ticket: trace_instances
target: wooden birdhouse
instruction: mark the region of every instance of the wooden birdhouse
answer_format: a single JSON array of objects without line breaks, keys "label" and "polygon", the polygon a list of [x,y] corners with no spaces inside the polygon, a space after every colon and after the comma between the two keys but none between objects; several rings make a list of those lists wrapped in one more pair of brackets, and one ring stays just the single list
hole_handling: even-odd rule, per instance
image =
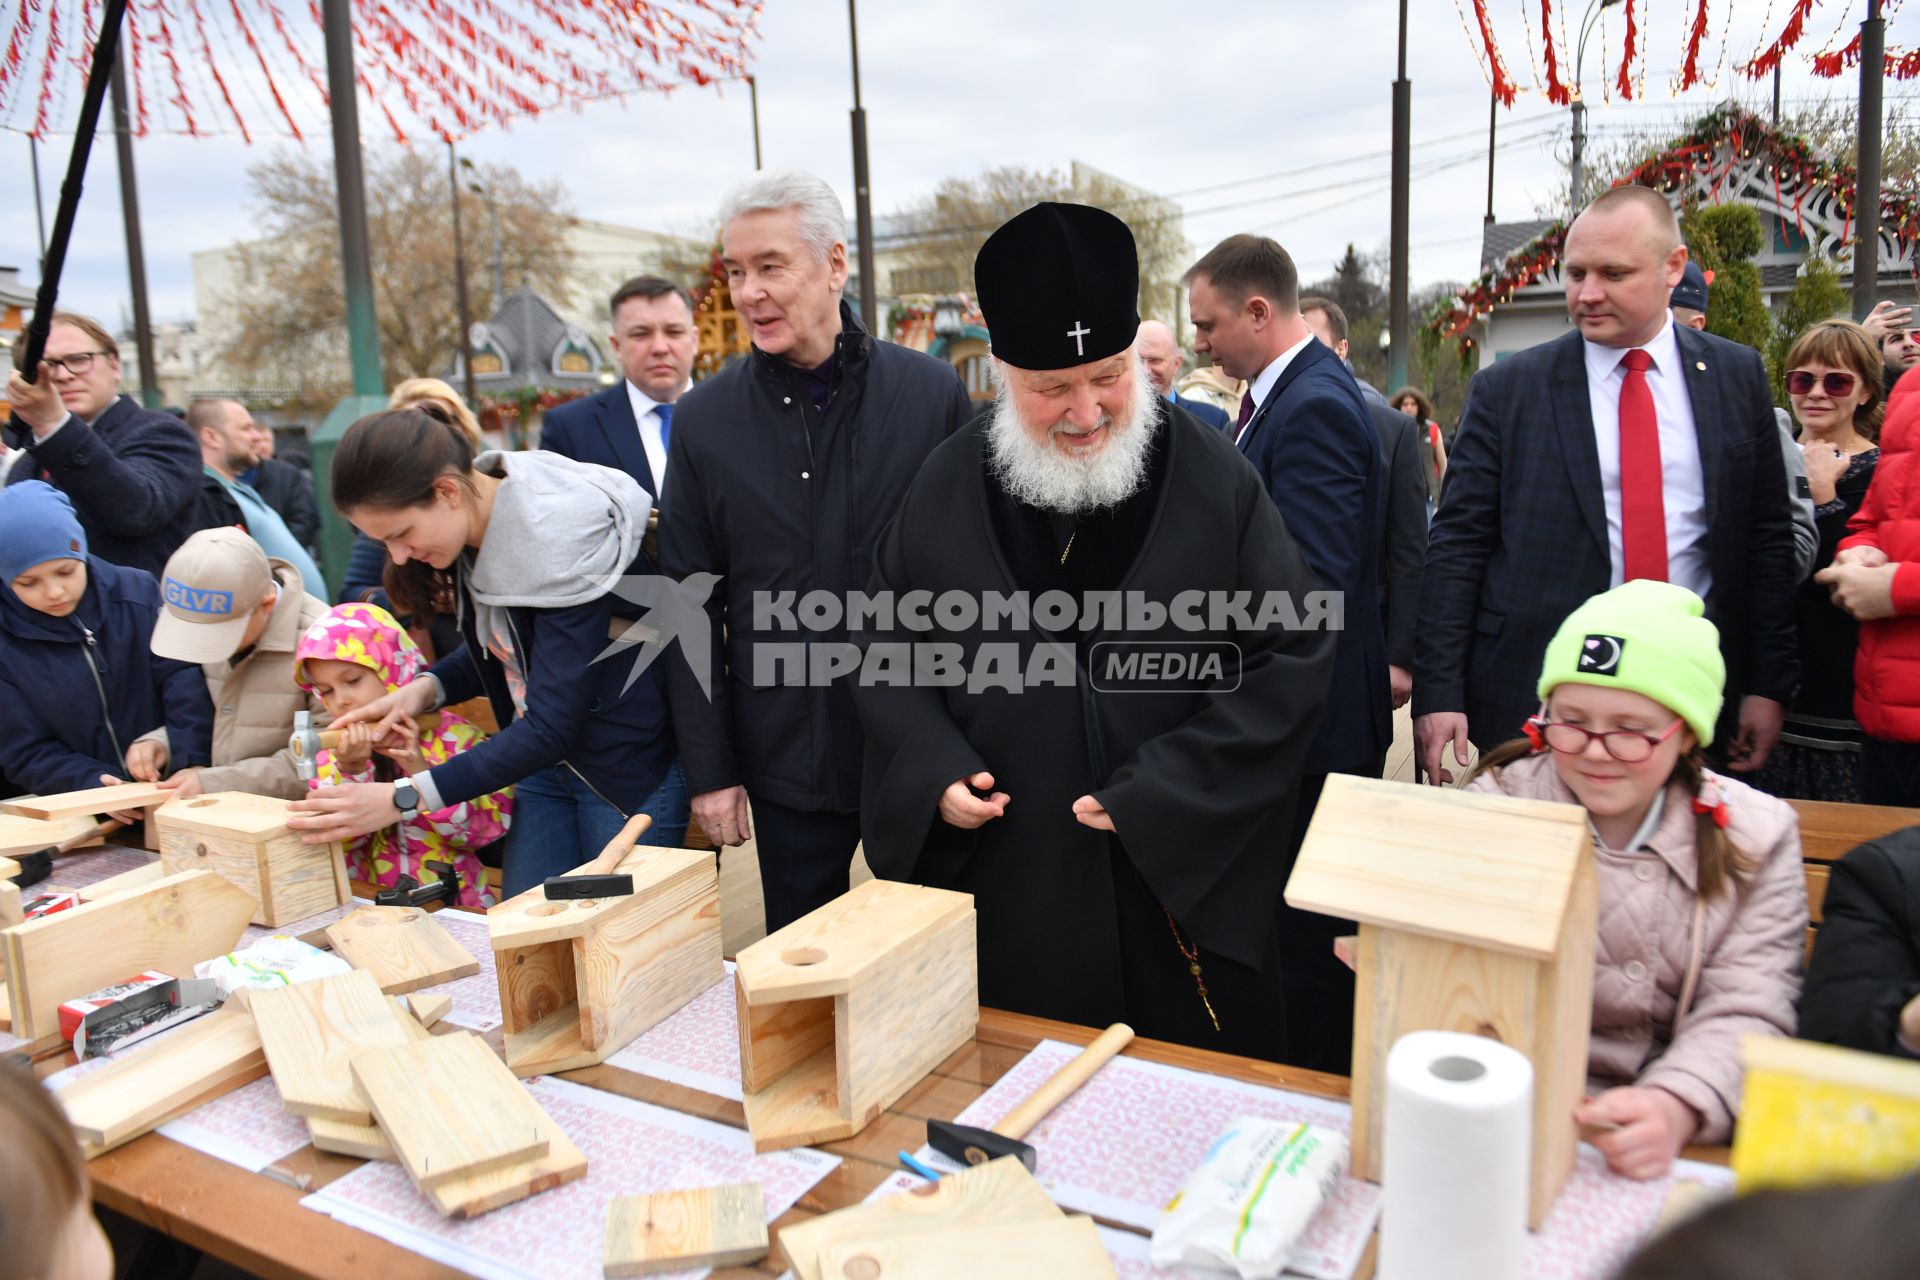
[{"label": "wooden birdhouse", "polygon": [[631,874],[631,895],[550,901],[538,886],[491,908],[487,914],[500,991],[506,1061],[523,1078],[596,1064],[724,978],[716,856],[712,852],[638,845],[612,864],[586,863],[574,873]]},{"label": "wooden birdhouse", "polygon": [[1387,1054],[1398,1037],[1416,1030],[1450,1030],[1487,1036],[1526,1054],[1535,1069],[1529,1223],[1538,1228],[1573,1166],[1578,1140],[1573,1114],[1585,1091],[1591,1013],[1597,889],[1586,814],[1577,806],[1337,775],[1329,777],[1285,892],[1293,907],[1359,921],[1352,1091],[1354,1175],[1379,1182]]},{"label": "wooden birdhouse", "polygon": [[971,895],[873,879],[738,953],[736,975],[745,1115],[758,1152],[846,1138],[860,1131],[936,1065],[971,1039],[978,1019],[975,917]]},{"label": "wooden birdhouse", "polygon": [[255,898],[260,905],[252,923],[272,927],[299,921],[352,899],[341,844],[309,845],[287,825],[289,801],[239,792],[221,792],[167,802],[156,810],[161,865],[166,874],[195,869],[211,869]]}]

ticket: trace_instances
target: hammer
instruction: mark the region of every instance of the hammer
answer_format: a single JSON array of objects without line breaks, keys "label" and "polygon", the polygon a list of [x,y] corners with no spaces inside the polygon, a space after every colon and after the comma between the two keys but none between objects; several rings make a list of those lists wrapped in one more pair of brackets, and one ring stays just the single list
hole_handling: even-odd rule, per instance
[{"label": "hammer", "polygon": [[[293,731],[288,740],[288,748],[295,763],[297,775],[302,781],[312,781],[317,775],[317,753],[323,749],[337,749],[346,736],[346,729],[318,729],[313,725],[310,711],[303,710],[296,713]],[[435,720],[416,718],[415,722],[423,734],[431,732]]]},{"label": "hammer", "polygon": [[31,853],[12,856],[21,870],[12,879],[13,883],[24,888],[45,880],[50,875],[52,862],[88,842],[114,833],[128,825],[121,820],[108,818],[90,829],[63,842]]},{"label": "hammer", "polygon": [[547,878],[543,883],[543,895],[549,900],[626,896],[633,893],[633,879],[631,873],[617,874],[615,870],[624,860],[651,825],[651,816],[644,814],[634,814],[594,860],[575,874]]},{"label": "hammer", "polygon": [[931,1118],[927,1125],[929,1146],[942,1154],[967,1165],[978,1165],[1006,1155],[1015,1155],[1030,1172],[1036,1168],[1036,1150],[1021,1139],[1049,1113],[1130,1043],[1135,1034],[1128,1025],[1116,1022],[989,1130]]}]

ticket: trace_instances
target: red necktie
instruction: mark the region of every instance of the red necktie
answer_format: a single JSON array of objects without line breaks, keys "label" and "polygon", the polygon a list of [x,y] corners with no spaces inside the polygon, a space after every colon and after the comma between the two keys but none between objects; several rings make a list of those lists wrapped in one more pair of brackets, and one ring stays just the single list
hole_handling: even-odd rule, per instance
[{"label": "red necktie", "polygon": [[1236,442],[1250,420],[1256,407],[1250,389],[1243,394],[1238,410],[1233,438]]},{"label": "red necktie", "polygon": [[1619,401],[1621,519],[1624,578],[1668,579],[1667,545],[1657,413],[1645,372],[1653,361],[1644,349],[1629,350],[1621,361],[1626,370]]}]

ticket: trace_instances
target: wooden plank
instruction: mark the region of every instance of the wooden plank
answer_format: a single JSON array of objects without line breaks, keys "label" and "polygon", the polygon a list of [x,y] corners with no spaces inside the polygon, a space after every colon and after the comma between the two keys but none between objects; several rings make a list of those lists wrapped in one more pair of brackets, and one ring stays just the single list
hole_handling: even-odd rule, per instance
[{"label": "wooden plank", "polygon": [[354,1055],[365,1050],[402,1046],[413,1041],[400,1016],[369,973],[355,970],[310,982],[254,992],[251,999],[256,1024],[284,1106],[293,1113],[368,1125],[372,1119],[371,1107],[351,1075],[350,1062]]},{"label": "wooden plank", "polygon": [[266,1074],[266,1061],[253,1019],[245,1010],[228,1007],[212,1012],[146,1046],[140,1046],[77,1079],[54,1093],[79,1136],[103,1152],[137,1137],[160,1124],[183,1103],[218,1085],[235,1088]]},{"label": "wooden plank", "polygon": [[374,1123],[364,1125],[310,1116],[306,1120],[312,1145],[318,1150],[369,1160],[395,1161],[395,1155],[382,1130]]},{"label": "wooden plank", "polygon": [[[613,898],[548,901],[541,888],[530,889],[491,908],[487,913],[493,949],[519,948],[577,937],[604,916],[620,911],[635,903],[645,903],[658,887],[701,868],[717,879],[715,854],[693,850],[637,845],[618,865],[617,872],[633,876],[634,894]],[[569,873],[583,873],[591,860]]]},{"label": "wooden plank", "polygon": [[327,927],[325,933],[334,951],[349,963],[372,974],[383,991],[393,996],[479,973],[479,962],[427,913],[417,907],[374,907],[360,909]]},{"label": "wooden plank", "polygon": [[214,836],[245,836],[259,843],[292,833],[286,822],[291,813],[288,800],[227,790],[187,799],[173,798],[161,806],[157,816],[166,828]]},{"label": "wooden plank", "polygon": [[750,1093],[764,1088],[823,1049],[830,1049],[835,1042],[834,997],[820,997],[752,1008],[738,992],[738,975],[736,970],[736,1006],[740,1027],[743,1089]]},{"label": "wooden plank", "polygon": [[516,1076],[527,1077],[576,1069],[597,1064],[606,1056],[586,1047],[581,1037],[579,1010],[577,1004],[569,1003],[559,1007],[538,1021],[518,1031],[503,1031],[503,1045],[509,1067]]},{"label": "wooden plank", "polygon": [[[10,877],[0,877],[0,928],[7,928],[23,922],[23,903],[19,886],[13,883]],[[4,974],[4,968],[0,966],[0,974]]]},{"label": "wooden plank", "polygon": [[537,1104],[531,1111],[539,1138],[548,1143],[548,1153],[536,1159],[422,1189],[424,1195],[442,1215],[456,1219],[470,1218],[585,1176],[588,1166],[585,1156]]},{"label": "wooden plank", "polygon": [[763,1193],[758,1183],[747,1182],[614,1198],[607,1209],[603,1274],[611,1280],[685,1269],[742,1265],[763,1259],[770,1250]]},{"label": "wooden plank", "polygon": [[98,881],[77,891],[84,902],[102,901],[149,886],[170,874],[157,859],[130,871]]},{"label": "wooden plank", "polygon": [[424,1189],[548,1155],[549,1143],[529,1113],[538,1106],[496,1055],[475,1035],[462,1033],[428,1038],[397,1048],[362,1051],[351,1058],[351,1074],[368,1100],[383,1133],[409,1175]]},{"label": "wooden plank", "polygon": [[1791,799],[1786,802],[1795,810],[1798,820],[1803,857],[1809,860],[1828,862],[1836,860],[1858,845],[1920,823],[1920,808],[1910,808]]},{"label": "wooden plank", "polygon": [[1819,925],[1823,920],[1824,901],[1831,876],[1831,869],[1827,864],[1805,863],[1804,872],[1809,918],[1813,925]]},{"label": "wooden plank", "polygon": [[943,1280],[955,1276],[991,1275],[997,1280],[1058,1280],[1062,1277],[1091,1280],[1117,1275],[1091,1218],[1075,1215],[1054,1220],[903,1236],[881,1241],[845,1241],[822,1251],[820,1273],[828,1277],[857,1277],[861,1280]]},{"label": "wooden plank", "polygon": [[[1062,1212],[1017,1158],[1009,1156],[961,1171],[907,1192],[852,1206],[783,1228],[778,1239],[798,1280],[821,1280],[830,1274],[836,1280],[842,1273],[823,1271],[823,1258],[830,1250],[849,1242],[872,1244],[934,1232],[983,1230],[991,1227],[1062,1220]],[[997,1274],[991,1266],[974,1274]],[[961,1269],[946,1274],[969,1274]],[[1059,1277],[1077,1274],[1064,1270]]]},{"label": "wooden plank", "polygon": [[[97,825],[93,817],[88,815],[53,821],[0,812],[0,855],[9,857],[36,852],[62,843],[87,832]],[[17,869],[6,874],[17,874]]]},{"label": "wooden plank", "polygon": [[135,782],[101,787],[49,796],[13,799],[0,802],[0,814],[11,814],[53,822],[100,815],[110,812],[159,806],[175,798],[173,792],[156,784]]},{"label": "wooden plank", "polygon": [[605,1055],[614,1052],[724,979],[717,878],[711,853],[680,872],[655,884],[628,909],[605,915],[596,926],[573,942],[583,1044]]},{"label": "wooden plank", "polygon": [[195,963],[233,949],[255,909],[252,898],[210,872],[186,872],[112,899],[87,904],[6,929],[9,946],[8,973],[16,1004],[15,1034],[31,1041],[58,1034],[58,1005],[150,968],[174,976],[190,976]]},{"label": "wooden plank", "polygon": [[973,910],[969,894],[872,879],[740,952],[736,961],[742,991],[754,1005],[843,993],[874,970],[895,961],[900,952]]},{"label": "wooden plank", "polygon": [[540,1022],[562,1006],[577,1006],[573,948],[570,940],[563,939],[510,949],[496,948],[496,971],[504,1028],[508,1034],[521,1031]]},{"label": "wooden plank", "polygon": [[451,1009],[452,1000],[449,995],[443,994],[414,993],[407,996],[406,1003],[410,1011],[422,1027],[430,1028],[442,1019]]},{"label": "wooden plank", "polygon": [[1286,902],[1300,908],[1550,961],[1573,888],[1573,868],[1587,855],[1587,818],[1577,806],[1337,775],[1330,775],[1285,890]]}]

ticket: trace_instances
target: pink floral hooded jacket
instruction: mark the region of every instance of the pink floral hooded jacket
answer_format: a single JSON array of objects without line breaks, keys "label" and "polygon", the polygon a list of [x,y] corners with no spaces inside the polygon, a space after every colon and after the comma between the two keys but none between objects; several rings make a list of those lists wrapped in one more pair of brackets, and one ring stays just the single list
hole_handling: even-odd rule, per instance
[{"label": "pink floral hooded jacket", "polygon": [[[386,828],[348,842],[345,855],[352,878],[391,887],[405,874],[427,884],[439,878],[426,864],[437,860],[454,866],[460,882],[459,905],[483,908],[497,903],[497,893],[485,883],[483,864],[473,851],[504,836],[510,823],[511,788],[419,815],[393,828]],[[352,603],[333,607],[309,627],[297,643],[293,665],[294,679],[305,691],[314,692],[304,665],[309,659],[336,660],[364,666],[376,674],[390,693],[414,678],[424,668],[423,654],[387,610],[367,603]],[[432,731],[422,733],[418,749],[427,767],[440,764],[477,744],[485,735],[461,716],[442,710]],[[313,787],[377,780],[373,761],[355,773],[342,772],[332,750],[322,749],[316,757],[317,775]]]}]

